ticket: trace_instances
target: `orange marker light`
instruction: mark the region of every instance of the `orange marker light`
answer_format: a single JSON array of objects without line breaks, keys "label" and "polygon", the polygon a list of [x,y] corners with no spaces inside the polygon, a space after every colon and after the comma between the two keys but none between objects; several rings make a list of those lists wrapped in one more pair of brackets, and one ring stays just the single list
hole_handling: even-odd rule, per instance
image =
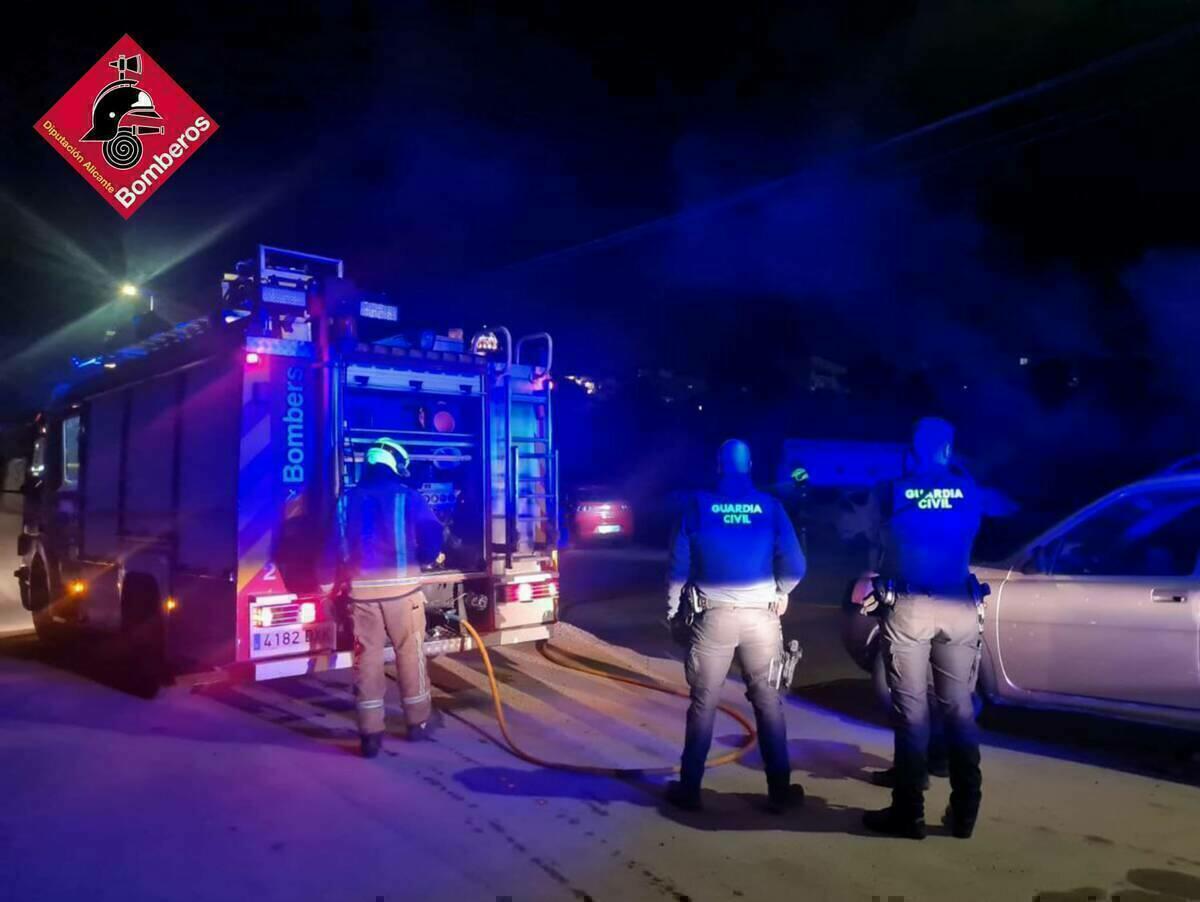
[{"label": "orange marker light", "polygon": [[176,599],[172,597],[168,597],[165,601],[164,606],[165,611],[169,613],[175,611],[178,606]]},{"label": "orange marker light", "polygon": [[74,595],[82,595],[86,590],[86,583],[80,579],[69,582],[68,589],[69,594]]}]

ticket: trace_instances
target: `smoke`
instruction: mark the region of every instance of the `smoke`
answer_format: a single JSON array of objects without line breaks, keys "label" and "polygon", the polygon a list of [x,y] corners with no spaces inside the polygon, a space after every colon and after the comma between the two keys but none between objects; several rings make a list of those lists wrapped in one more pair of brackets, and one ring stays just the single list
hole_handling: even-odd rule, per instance
[{"label": "smoke", "polygon": [[1195,349],[1200,346],[1200,307],[1197,303],[1197,287],[1200,283],[1200,256],[1194,252],[1160,250],[1147,253],[1123,273],[1123,284],[1137,304],[1153,343],[1156,379],[1154,383],[1157,389],[1165,393],[1182,395],[1190,404],[1200,401],[1200,381],[1195,362]]}]

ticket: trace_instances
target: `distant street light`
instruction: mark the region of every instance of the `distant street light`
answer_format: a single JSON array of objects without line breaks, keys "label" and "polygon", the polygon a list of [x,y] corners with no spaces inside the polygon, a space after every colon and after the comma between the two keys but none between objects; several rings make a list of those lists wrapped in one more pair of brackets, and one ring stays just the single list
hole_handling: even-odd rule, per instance
[{"label": "distant street light", "polygon": [[119,290],[120,294],[125,297],[137,297],[140,293],[137,286],[129,282],[121,283]]}]

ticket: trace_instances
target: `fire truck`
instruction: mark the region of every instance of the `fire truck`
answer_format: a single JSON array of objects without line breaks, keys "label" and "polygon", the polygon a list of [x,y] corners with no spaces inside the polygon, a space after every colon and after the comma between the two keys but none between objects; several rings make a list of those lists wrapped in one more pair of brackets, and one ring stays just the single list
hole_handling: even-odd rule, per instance
[{"label": "fire truck", "polygon": [[[50,641],[113,633],[128,652],[165,679],[239,676],[262,680],[350,666],[353,639],[345,607],[332,593],[337,501],[362,475],[366,451],[383,436],[401,443],[410,454],[408,484],[425,498],[444,527],[443,557],[417,578],[428,601],[427,655],[469,650],[473,640],[460,632],[460,618],[469,622],[489,645],[545,639],[558,612],[558,463],[553,434],[553,341],[545,332],[514,340],[506,328],[481,329],[468,340],[462,330],[404,332],[399,307],[355,291],[340,260],[264,246],[223,280],[220,310],[84,362],[35,423],[16,576],[40,637]],[[415,578],[397,576],[398,596]]]}]

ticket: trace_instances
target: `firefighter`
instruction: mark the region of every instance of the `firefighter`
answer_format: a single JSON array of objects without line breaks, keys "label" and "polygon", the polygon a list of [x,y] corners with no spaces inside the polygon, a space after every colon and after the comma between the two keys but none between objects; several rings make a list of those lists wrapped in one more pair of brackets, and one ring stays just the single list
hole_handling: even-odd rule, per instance
[{"label": "firefighter", "polygon": [[365,468],[361,481],[343,496],[339,509],[341,545],[341,591],[351,604],[354,635],[353,671],[362,753],[366,758],[376,757],[381,747],[385,724],[384,644],[389,639],[395,651],[395,667],[410,741],[427,738],[432,710],[423,645],[425,633],[425,598],[418,585],[397,584],[397,580],[420,576],[421,566],[432,562],[440,555],[442,528],[421,496],[400,482],[407,475],[408,455],[402,446],[390,439],[381,439],[367,451]]},{"label": "firefighter", "polygon": [[932,661],[934,700],[942,715],[951,786],[948,824],[954,837],[967,838],[972,834],[980,806],[982,778],[973,697],[981,651],[982,618],[969,567],[972,546],[984,513],[988,513],[987,494],[967,475],[950,467],[954,428],[941,418],[927,417],[917,423],[911,444],[915,463],[909,472],[890,483],[884,501],[887,530],[880,580],[891,603],[885,614],[883,648],[895,730],[894,784],[890,808],[864,813],[864,825],[872,831],[916,839],[925,838],[924,791],[927,775],[931,716],[928,696],[929,672]]},{"label": "firefighter", "polygon": [[719,483],[715,492],[699,493],[688,502],[671,544],[669,569],[668,620],[674,634],[688,643],[686,675],[691,694],[679,780],[668,784],[667,800],[686,811],[700,809],[700,787],[711,742],[720,693],[734,658],[738,659],[756,717],[771,811],[781,812],[804,796],[801,787],[791,787],[785,718],[781,698],[773,683],[774,672],[782,666],[784,653],[780,620],[789,594],[804,576],[806,563],[795,531],[780,502],[752,486],[750,449],[743,441],[729,440],[719,452]]}]

